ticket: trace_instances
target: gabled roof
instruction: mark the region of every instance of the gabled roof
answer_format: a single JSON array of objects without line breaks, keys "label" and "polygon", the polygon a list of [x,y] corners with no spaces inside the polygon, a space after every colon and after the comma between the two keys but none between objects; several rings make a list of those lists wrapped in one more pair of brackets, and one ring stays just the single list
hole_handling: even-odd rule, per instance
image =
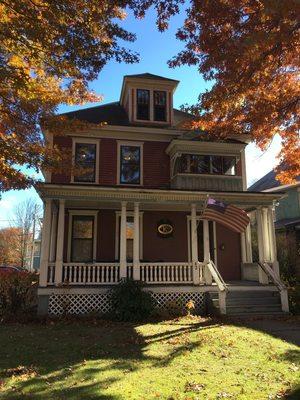
[{"label": "gabled roof", "polygon": [[[262,191],[278,187],[282,185],[276,178],[276,171],[272,170],[264,176],[248,188],[248,191]],[[299,176],[295,179],[300,182],[300,176]]]},{"label": "gabled roof", "polygon": [[[122,105],[118,102],[114,102],[106,104],[65,113],[60,115],[62,115],[72,119],[78,119],[78,120],[95,124],[106,123],[109,125],[127,126],[131,125],[128,118],[126,111]],[[174,114],[174,119],[177,124],[185,120],[192,118],[192,115],[173,108]],[[144,125],[149,127],[149,124],[145,124]]]},{"label": "gabled roof", "polygon": [[153,80],[161,80],[165,81],[176,82],[178,83],[180,81],[168,78],[153,74],[149,73],[140,73],[142,74],[125,75],[124,78],[137,78]]}]

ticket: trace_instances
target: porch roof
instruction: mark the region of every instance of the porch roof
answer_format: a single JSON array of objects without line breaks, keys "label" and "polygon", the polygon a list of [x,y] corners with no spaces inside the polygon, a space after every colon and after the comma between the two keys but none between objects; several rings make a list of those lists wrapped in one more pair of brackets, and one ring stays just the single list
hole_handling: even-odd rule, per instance
[{"label": "porch roof", "polygon": [[203,204],[208,195],[218,200],[220,200],[246,208],[271,205],[276,201],[283,197],[284,193],[249,192],[235,191],[194,191],[166,189],[155,189],[135,187],[114,187],[95,185],[59,184],[43,183],[36,186],[37,191],[42,199],[50,198],[53,199],[63,199],[71,201],[78,201],[83,200],[88,201],[115,202],[127,201],[128,202],[140,202],[144,204],[180,204],[188,206],[192,203],[200,203],[199,206]]}]

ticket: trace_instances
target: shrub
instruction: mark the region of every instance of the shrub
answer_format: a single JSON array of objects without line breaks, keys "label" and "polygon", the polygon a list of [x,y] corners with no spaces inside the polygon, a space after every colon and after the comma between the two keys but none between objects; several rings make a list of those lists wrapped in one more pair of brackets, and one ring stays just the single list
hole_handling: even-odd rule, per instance
[{"label": "shrub", "polygon": [[0,271],[0,317],[1,319],[13,316],[17,316],[19,314],[30,311],[37,303],[37,292],[38,278],[37,274],[24,271]]},{"label": "shrub", "polygon": [[114,317],[119,320],[122,321],[132,322],[137,321],[142,321],[148,318],[153,314],[154,308],[154,302],[152,298],[151,293],[143,291],[143,286],[141,282],[135,281],[131,279],[124,279],[112,290],[110,298],[113,310]]}]

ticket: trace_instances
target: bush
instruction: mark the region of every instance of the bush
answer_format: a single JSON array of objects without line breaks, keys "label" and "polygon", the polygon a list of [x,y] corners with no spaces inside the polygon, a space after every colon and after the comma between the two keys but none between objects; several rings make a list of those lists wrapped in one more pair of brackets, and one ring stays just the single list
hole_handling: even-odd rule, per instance
[{"label": "bush", "polygon": [[131,279],[124,279],[112,290],[110,299],[112,304],[113,311],[114,317],[120,321],[134,322],[135,321],[142,321],[148,318],[153,314],[154,308],[154,302],[152,298],[151,293],[143,291],[143,286],[141,282],[135,281]]},{"label": "bush", "polygon": [[32,273],[25,271],[0,271],[0,318],[5,319],[12,316],[16,317],[21,314],[28,312],[37,304],[37,294],[38,276],[36,273]]}]

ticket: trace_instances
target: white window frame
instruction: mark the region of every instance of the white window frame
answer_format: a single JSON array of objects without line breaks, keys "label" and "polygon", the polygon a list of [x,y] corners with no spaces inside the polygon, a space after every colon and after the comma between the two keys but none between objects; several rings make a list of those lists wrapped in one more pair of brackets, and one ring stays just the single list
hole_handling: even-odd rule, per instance
[{"label": "white window frame", "polygon": [[[115,214],[116,215],[115,222],[116,220],[115,227],[115,260],[118,260],[119,258],[120,235],[120,225],[121,211],[116,211]],[[143,259],[143,216],[144,212],[140,210],[139,215],[139,255],[140,259]],[[129,215],[129,217],[134,217],[134,212],[130,211],[127,211],[126,215],[126,219]]]},{"label": "white window frame", "polygon": [[[143,186],[143,147],[144,143],[142,142],[128,141],[121,141],[117,140],[118,147],[117,154],[117,184],[123,186]],[[125,183],[121,183],[120,181],[120,177],[121,157],[121,146],[125,146],[140,147],[140,182],[139,184]]]},{"label": "white window frame", "polygon": [[[144,87],[141,87],[143,86],[135,88],[135,89],[134,95],[135,93],[134,104],[134,121],[142,123],[152,123],[164,125],[168,124],[171,122],[170,113],[170,91],[166,89],[161,89],[157,88],[155,89],[151,89]],[[142,120],[137,118],[137,91],[140,90],[148,90],[150,95],[150,108],[149,119],[147,120]],[[165,92],[166,94],[166,121],[158,121],[154,120],[154,91],[158,91]]]},{"label": "white window frame", "polygon": [[[191,215],[188,215],[187,218],[187,229],[188,249],[188,261],[190,264],[191,260],[191,231],[190,233],[191,227]],[[215,262],[216,267],[218,267],[217,256],[217,244],[216,227],[216,223],[215,221],[211,221],[213,222],[213,229],[214,243],[215,245],[214,250],[214,254]],[[200,220],[202,220],[201,216],[196,216],[196,219],[197,227]],[[203,260],[198,260],[201,262],[203,262]],[[198,244],[198,239],[197,242]]]},{"label": "white window frame", "polygon": [[68,225],[68,238],[67,259],[68,263],[72,262],[71,261],[71,255],[72,237],[73,217],[76,216],[93,216],[94,218],[93,231],[93,262],[97,261],[96,260],[97,254],[97,242],[98,222],[98,218],[99,210],[69,210],[68,214],[69,216]]},{"label": "white window frame", "polygon": [[91,182],[75,182],[73,173],[71,176],[71,183],[81,184],[85,185],[98,184],[99,182],[99,173],[100,153],[100,140],[98,139],[94,139],[76,138],[72,138],[72,164],[74,168],[75,166],[75,155],[76,145],[77,143],[86,144],[95,144],[96,146],[96,153],[95,158],[96,156],[95,171],[95,181]]}]

